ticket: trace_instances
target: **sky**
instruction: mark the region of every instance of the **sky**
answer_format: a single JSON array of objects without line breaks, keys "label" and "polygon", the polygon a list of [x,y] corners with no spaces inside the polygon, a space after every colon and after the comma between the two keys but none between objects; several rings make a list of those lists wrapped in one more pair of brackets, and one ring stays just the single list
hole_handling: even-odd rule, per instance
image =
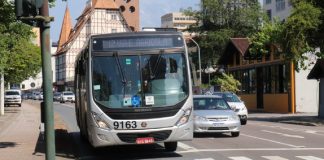
[{"label": "sky", "polygon": [[[199,7],[200,0],[139,0],[140,4],[139,3],[140,13],[140,28],[145,27],[160,27],[161,23],[161,16],[168,13],[173,12],[178,12],[181,8],[186,9],[190,7],[197,10]],[[54,8],[50,8],[50,16],[54,16],[54,22],[51,23],[51,38],[52,42],[57,42],[59,38],[62,23],[65,10],[67,5],[68,5],[73,23],[74,27],[76,20],[83,10],[88,0],[68,0],[66,3],[61,0],[56,0],[56,4]]]}]

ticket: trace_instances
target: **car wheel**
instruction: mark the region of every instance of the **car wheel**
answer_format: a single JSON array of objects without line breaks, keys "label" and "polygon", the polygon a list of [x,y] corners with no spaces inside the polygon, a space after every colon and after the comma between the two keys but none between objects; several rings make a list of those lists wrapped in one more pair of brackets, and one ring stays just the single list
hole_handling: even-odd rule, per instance
[{"label": "car wheel", "polygon": [[21,104],[18,104],[19,107],[21,107]]},{"label": "car wheel", "polygon": [[241,120],[241,125],[246,125],[247,124],[247,120]]},{"label": "car wheel", "polygon": [[165,150],[171,152],[175,151],[177,148],[177,142],[164,142]]},{"label": "car wheel", "polygon": [[231,132],[231,136],[234,137],[238,137],[240,134],[240,132]]}]

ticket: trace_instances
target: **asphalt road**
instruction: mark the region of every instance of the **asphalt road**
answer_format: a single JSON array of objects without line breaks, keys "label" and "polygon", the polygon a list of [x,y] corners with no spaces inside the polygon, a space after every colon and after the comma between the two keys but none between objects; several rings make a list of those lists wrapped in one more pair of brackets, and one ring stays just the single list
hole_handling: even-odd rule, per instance
[{"label": "asphalt road", "polygon": [[324,160],[324,126],[307,126],[288,124],[259,121],[253,121],[249,120],[247,125],[242,127],[240,136],[235,138],[231,137],[230,134],[201,134],[195,135],[194,141],[182,142],[178,143],[178,148],[176,152],[164,152],[163,144],[147,145],[119,146],[115,147],[109,147],[94,149],[86,142],[80,140],[79,133],[74,114],[74,104],[68,103],[62,104],[58,103],[54,103],[54,111],[60,115],[68,129],[68,133],[72,138],[68,139],[70,143],[75,145],[75,149],[74,158],[83,160],[102,159],[177,159],[200,160]]}]

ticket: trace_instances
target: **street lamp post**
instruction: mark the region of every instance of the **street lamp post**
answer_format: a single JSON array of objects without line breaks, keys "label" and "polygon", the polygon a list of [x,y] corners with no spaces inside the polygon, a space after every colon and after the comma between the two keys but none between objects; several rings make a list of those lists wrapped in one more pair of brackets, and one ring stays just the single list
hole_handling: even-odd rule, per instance
[{"label": "street lamp post", "polygon": [[198,56],[199,70],[199,84],[200,86],[202,81],[201,78],[202,78],[201,73],[202,72],[201,69],[201,65],[200,52],[200,48],[197,42],[191,38],[189,36],[188,39],[190,39],[194,44],[195,42],[196,47],[197,45],[198,51]]},{"label": "street lamp post", "polygon": [[210,74],[216,72],[216,71],[213,67],[209,66],[209,67],[205,69],[205,73],[207,73],[209,77],[209,81],[208,82],[210,87]]}]

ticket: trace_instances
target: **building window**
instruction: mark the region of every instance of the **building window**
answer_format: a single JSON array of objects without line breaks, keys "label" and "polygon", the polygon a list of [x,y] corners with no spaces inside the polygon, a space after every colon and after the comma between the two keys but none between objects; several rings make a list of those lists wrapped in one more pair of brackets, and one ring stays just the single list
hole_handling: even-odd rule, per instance
[{"label": "building window", "polygon": [[278,93],[287,93],[288,89],[288,79],[289,73],[287,69],[286,65],[282,64],[283,65],[277,65],[265,67],[263,69],[263,73],[264,83],[263,81],[264,89],[264,93],[273,93],[271,94]]},{"label": "building window", "polygon": [[123,6],[120,6],[120,11],[123,12],[125,11],[125,6],[121,5]]},{"label": "building window", "polygon": [[132,5],[129,9],[129,10],[131,13],[135,12],[135,7],[133,6]]},{"label": "building window", "polygon": [[117,19],[117,15],[113,14],[112,13],[111,18],[112,20],[116,20]]},{"label": "building window", "polygon": [[285,0],[276,0],[276,11],[281,11],[285,9]]},{"label": "building window", "polygon": [[271,4],[271,0],[266,0],[266,4]]},{"label": "building window", "polygon": [[269,18],[270,21],[272,18],[272,13],[271,9],[269,10],[267,10],[266,13]]},{"label": "building window", "polygon": [[25,89],[25,84],[22,84],[22,89]]}]

